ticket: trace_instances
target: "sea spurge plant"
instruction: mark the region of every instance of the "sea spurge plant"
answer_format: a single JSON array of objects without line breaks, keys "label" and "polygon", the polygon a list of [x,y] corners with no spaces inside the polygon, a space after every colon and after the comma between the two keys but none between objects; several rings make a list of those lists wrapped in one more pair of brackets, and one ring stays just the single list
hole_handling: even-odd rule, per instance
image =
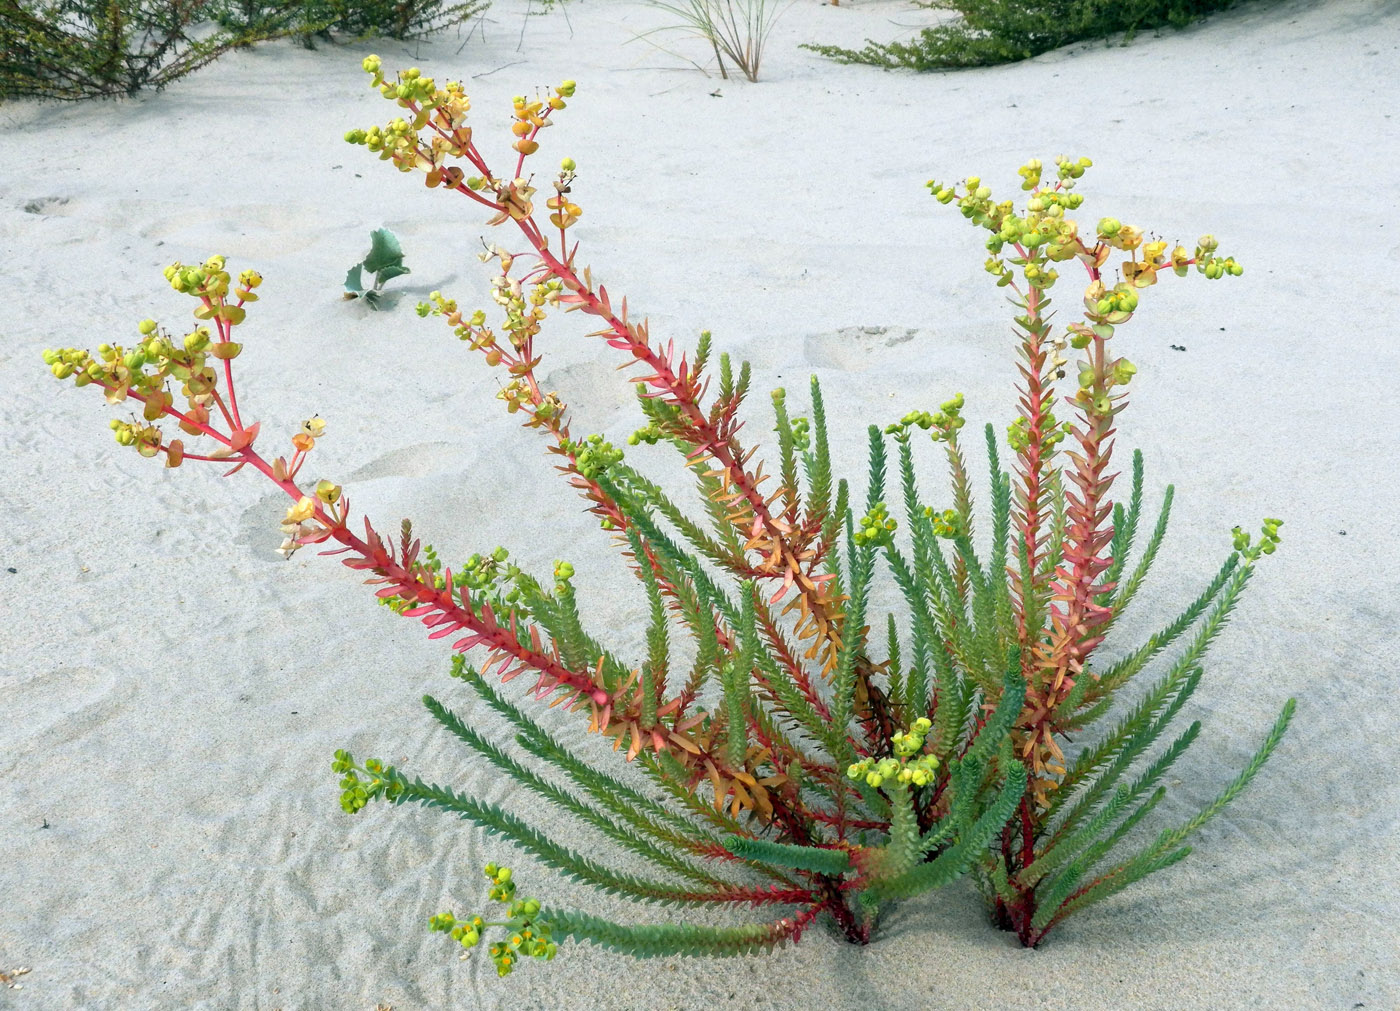
[{"label": "sea spurge plant", "polygon": [[[143,417],[120,423],[119,442],[172,456],[158,423],[167,418],[216,444],[204,458],[253,467],[289,495],[282,551],[326,541],[398,615],[418,619],[454,650],[452,670],[513,732],[504,745],[430,695],[423,702],[435,720],[487,764],[654,869],[643,876],[615,869],[498,806],[383,764],[336,753],[344,810],[354,814],[375,800],[440,807],[498,835],[569,878],[650,904],[784,907],[761,922],[730,926],[614,922],[567,910],[513,907],[493,954],[499,971],[569,938],[636,955],[746,953],[796,939],[821,916],[856,944],[870,939],[884,908],[975,870],[999,922],[1033,945],[1062,917],[1185,855],[1181,841],[1247,784],[1282,735],[1291,703],[1252,763],[1205,812],[1123,860],[1104,860],[1161,797],[1157,782],[1195,736],[1194,727],[1154,758],[1147,752],[1199,683],[1201,656],[1230,613],[1258,558],[1274,549],[1280,523],[1267,520],[1262,542],[1243,535],[1213,583],[1180,619],[1110,666],[1093,655],[1142,580],[1164,535],[1166,509],[1136,567],[1123,575],[1141,511],[1141,460],[1126,504],[1113,502],[1112,438],[1136,370],[1108,344],[1163,266],[1235,274],[1204,240],[1188,256],[1117,222],[1087,238],[1066,214],[1083,202],[1072,186],[1089,162],[1060,159],[1057,182],[1042,185],[1037,161],[1022,168],[1027,208],[996,202],[978,178],[930,189],[987,231],[998,284],[1016,300],[1022,387],[1011,439],[1016,469],[1005,473],[989,426],[991,521],[980,528],[962,442],[962,396],[871,429],[864,503],[834,473],[820,386],[812,382],[810,417],[792,417],[784,389],[771,393],[777,451],[771,474],[738,435],[752,373],[701,337],[692,355],[660,342],[577,261],[576,162],[565,157],[544,184],[556,195],[537,206],[535,176],[525,166],[575,86],[512,101],[507,170],[493,171],[467,121],[470,104],[460,83],[438,84],[414,68],[389,80],[373,56],[364,67],[397,114],[388,124],[346,134],[404,172],[421,172],[428,187],[474,202],[511,237],[486,246],[495,310],[466,310],[439,292],[421,306],[502,375],[505,409],[543,437],[563,474],[625,557],[650,608],[644,656],[623,658],[583,625],[570,562],[558,560],[543,579],[512,565],[504,547],[473,556],[453,571],[404,524],[397,540],[351,530],[348,495],[330,479],[299,483],[299,472],[326,425],[313,417],[292,435],[293,454],[266,461],[238,412],[230,367],[256,274],[234,285],[222,259],[167,271],[173,288],[195,299],[196,328],[181,342],[147,321],[136,346],[47,352],[54,374],[143,405]],[[544,325],[560,309],[596,317],[594,337],[632,366],[642,424],[627,444],[674,447],[695,481],[704,515],[696,520],[601,434],[573,435],[566,401],[540,379]],[[532,719],[500,686],[524,675],[525,695],[581,712],[636,771],[630,778],[582,759]],[[1190,631],[1186,647],[1144,697],[1096,742],[1085,735],[1149,661]],[[1059,264],[1075,260],[1088,272],[1083,317],[1056,333],[1046,315]],[[926,504],[916,482],[912,441],[928,435],[950,468],[948,500]],[[905,600],[906,613],[876,618],[870,596],[882,561]],[[480,941],[486,922],[439,915],[433,927]],[[1132,278],[1111,284],[1102,274],[1114,248],[1132,256]],[[515,902],[500,869],[490,874],[499,901]],[[1059,393],[1067,369],[1079,379]]]}]

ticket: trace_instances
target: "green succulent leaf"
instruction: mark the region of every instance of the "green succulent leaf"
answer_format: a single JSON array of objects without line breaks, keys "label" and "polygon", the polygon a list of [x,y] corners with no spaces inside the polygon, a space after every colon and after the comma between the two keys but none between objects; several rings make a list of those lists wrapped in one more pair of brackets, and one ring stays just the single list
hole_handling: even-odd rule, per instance
[{"label": "green succulent leaf", "polygon": [[363,261],[364,268],[371,273],[377,274],[391,268],[400,268],[404,257],[397,237],[387,229],[375,229],[371,234],[371,250]]},{"label": "green succulent leaf", "polygon": [[397,265],[391,265],[382,268],[376,272],[376,287],[381,287],[388,281],[396,277],[409,274],[411,270],[405,266]]},{"label": "green succulent leaf", "polygon": [[358,296],[363,293],[365,289],[362,278],[362,264],[357,264],[348,270],[344,284],[346,291]]}]

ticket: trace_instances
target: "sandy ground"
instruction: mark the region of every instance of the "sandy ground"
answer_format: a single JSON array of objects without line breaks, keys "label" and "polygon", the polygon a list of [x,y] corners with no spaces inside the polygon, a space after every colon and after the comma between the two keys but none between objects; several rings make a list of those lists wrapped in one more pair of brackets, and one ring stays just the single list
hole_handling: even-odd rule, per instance
[{"label": "sandy ground", "polygon": [[[1085,45],[1008,68],[923,76],[832,65],[796,44],[898,37],[927,15],[882,1],[833,8],[802,0],[778,23],[758,86],[701,75],[705,47],[677,38],[668,54],[629,39],[659,19],[635,5],[585,0],[522,27],[523,4],[499,0],[475,35],[420,46],[264,47],[230,56],[162,94],[119,103],[0,106],[0,414],[5,470],[0,503],[0,971],[31,966],[22,990],[0,988],[0,1008],[410,1010],[430,1008],[1175,1009],[1400,1007],[1400,866],[1396,843],[1397,518],[1391,481],[1400,450],[1394,313],[1400,265],[1400,10],[1379,0],[1251,5],[1191,29],[1116,47]],[[1148,454],[1149,492],[1178,484],[1174,533],[1116,648],[1173,615],[1216,568],[1234,524],[1285,516],[1283,549],[1263,566],[1186,715],[1206,722],[1163,815],[1178,820],[1221,788],[1290,694],[1300,699],[1295,728],[1254,789],[1200,835],[1190,860],[1068,923],[1039,951],[1024,951],[987,925],[969,885],[900,907],[876,945],[859,951],[822,929],[769,959],[631,961],[581,946],[499,982],[482,956],[460,963],[426,917],[482,902],[481,863],[512,851],[438,812],[373,807],[353,820],[339,811],[329,755],[344,746],[521,809],[523,800],[447,740],[416,701],[426,690],[481,716],[417,627],[374,607],[351,574],[308,550],[285,564],[273,552],[283,505],[254,475],[222,480],[207,466],[167,472],[112,444],[97,396],[58,388],[37,358],[44,346],[128,338],[145,315],[180,320],[188,307],[160,278],[162,265],[219,251],[267,276],[239,364],[245,407],[277,441],[315,411],[330,422],[311,469],[342,481],[383,530],[409,515],[449,559],[503,543],[536,572],[568,556],[591,620],[626,652],[640,642],[645,600],[606,541],[559,485],[537,441],[498,409],[495,375],[410,305],[434,287],[485,305],[487,273],[474,258],[483,217],[390,171],[340,135],[388,115],[357,66],[372,47],[394,64],[470,79],[479,130],[504,152],[509,96],[574,77],[580,89],[540,158],[577,158],[585,260],[663,335],[689,344],[702,327],[754,363],[758,391],[785,383],[801,404],[810,372],[825,380],[842,470],[861,485],[863,428],[963,390],[973,424],[1011,417],[1013,369],[1006,307],[986,278],[978,235],[921,184],[977,173],[1009,195],[1025,158],[1090,154],[1085,219],[1109,213],[1187,240],[1209,229],[1248,267],[1244,278],[1211,286],[1196,278],[1155,288],[1123,340],[1141,372],[1122,440]],[[549,382],[577,407],[576,430],[623,438],[639,421],[608,351],[568,319],[546,343]],[[378,314],[338,297],[344,271],[381,224],[400,234],[411,268],[399,306]],[[518,857],[525,891],[618,916],[662,919],[669,913],[591,896]],[[550,722],[590,753],[601,745],[556,712]],[[656,473],[673,466],[659,449],[636,457]],[[942,478],[930,451],[925,486]],[[754,429],[770,424],[756,395]]]}]

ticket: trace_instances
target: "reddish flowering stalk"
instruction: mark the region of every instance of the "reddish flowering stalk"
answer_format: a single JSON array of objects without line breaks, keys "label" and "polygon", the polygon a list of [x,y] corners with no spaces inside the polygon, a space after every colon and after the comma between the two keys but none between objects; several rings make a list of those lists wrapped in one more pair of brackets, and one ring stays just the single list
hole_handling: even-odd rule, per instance
[{"label": "reddish flowering stalk", "polygon": [[[1114,560],[1106,553],[1114,538],[1111,461],[1114,416],[1126,407],[1126,395],[1113,389],[1126,384],[1136,370],[1126,359],[1112,359],[1106,348],[1115,326],[1129,320],[1138,300],[1133,288],[1154,282],[1156,270],[1165,263],[1165,243],[1150,243],[1131,275],[1136,281],[1108,292],[1099,274],[1113,244],[1130,251],[1142,243],[1141,233],[1105,218],[1098,241],[1087,245],[1072,224],[1052,214],[1015,218],[1008,204],[993,206],[979,180],[973,179],[960,203],[966,215],[996,234],[989,246],[1013,248],[1021,279],[999,260],[988,260],[988,270],[1015,293],[1024,312],[1016,318],[1020,333],[1021,413],[1010,432],[1019,478],[1013,517],[1021,559],[1007,567],[1027,683],[1026,709],[1017,727],[1021,753],[1031,766],[1034,803],[1043,808],[1063,769],[1064,756],[1056,737],[1062,707],[1116,612],[1101,601],[1114,587],[1099,580]],[[1051,409],[1056,397],[1052,381],[1063,375],[1065,338],[1050,343],[1046,292],[1059,276],[1051,261],[1077,258],[1087,271],[1086,321],[1068,327],[1074,344],[1088,350],[1073,403],[1078,423],[1057,427]],[[1054,572],[1045,569],[1044,504],[1047,481],[1059,471],[1052,459],[1067,431],[1073,434],[1079,449],[1065,452],[1074,466],[1068,476],[1073,488],[1065,490],[1067,529]],[[1039,161],[1026,174],[1034,207],[1059,211],[1077,206],[1067,168],[1052,186],[1039,186]],[[1169,261],[1178,274],[1198,262],[1178,247]],[[944,202],[958,198],[953,188],[938,190]]]},{"label": "reddish flowering stalk", "polygon": [[1040,307],[1042,293],[1033,287],[1026,295],[1026,322],[1018,367],[1025,383],[1019,400],[1025,425],[1025,444],[1018,453],[1017,470],[1021,482],[1016,501],[1018,531],[1024,548],[1028,580],[1023,580],[1020,565],[1008,566],[1008,576],[1016,599],[1019,639],[1023,649],[1029,652],[1040,629],[1031,627],[1027,617],[1038,612],[1039,576],[1043,558],[1042,526],[1046,471],[1050,448],[1047,444],[1048,429],[1054,422],[1049,410],[1055,396],[1047,375],[1050,352],[1046,345],[1048,326],[1041,320]]},{"label": "reddish flowering stalk", "polygon": [[[483,669],[499,664],[506,681],[529,669],[538,676],[533,691],[542,698],[564,688],[570,701],[582,698],[593,705],[598,723],[606,727],[614,697],[594,679],[563,667],[556,648],[544,649],[537,628],[529,628],[530,646],[522,645],[514,616],[502,627],[488,604],[475,607],[465,590],[437,589],[429,572],[416,564],[419,543],[405,543],[397,554],[365,520],[365,538],[353,534],[346,525],[350,500],[338,492],[332,502],[308,497],[295,482],[295,473],[306,454],[299,448],[290,467],[282,457],[270,463],[252,448],[258,425],[224,434],[205,423],[191,422],[187,414],[166,406],[160,415],[172,417],[221,443],[225,455],[205,456],[183,452],[183,459],[234,463],[233,471],[251,465],[297,503],[307,503],[297,521],[304,528],[297,535],[297,545],[336,541],[355,556],[343,560],[348,567],[375,573],[366,583],[385,585],[376,596],[395,596],[418,603],[403,614],[421,618],[424,625],[434,630],[428,637],[434,640],[465,631],[469,633],[452,644],[454,650],[465,651],[479,646],[488,650],[489,658]],[[149,394],[130,392],[127,396],[141,403],[160,403]],[[100,381],[93,383],[110,390],[114,388]],[[169,455],[169,445],[159,448]]]},{"label": "reddish flowering stalk", "polygon": [[1091,343],[1092,385],[1080,394],[1080,423],[1072,429],[1081,451],[1066,451],[1075,466],[1069,477],[1077,492],[1066,490],[1068,521],[1062,564],[1056,570],[1051,611],[1051,637],[1048,644],[1037,644],[1036,657],[1042,672],[1035,686],[1034,710],[1028,722],[1028,745],[1042,750],[1041,766],[1054,773],[1063,773],[1063,755],[1053,737],[1052,718],[1083,672],[1089,655],[1104,640],[1100,629],[1113,619],[1114,609],[1096,602],[1100,596],[1114,588],[1098,578],[1113,564],[1107,553],[1115,532],[1110,520],[1114,506],[1108,495],[1115,476],[1108,473],[1112,444],[1114,414],[1124,406],[1122,396],[1116,406],[1109,404],[1109,367],[1104,338],[1094,336]]},{"label": "reddish flowering stalk", "polygon": [[[736,558],[735,575],[782,580],[770,603],[776,603],[796,586],[797,636],[813,640],[804,658],[821,658],[823,670],[830,670],[841,650],[840,611],[826,589],[833,575],[817,573],[829,547],[824,540],[814,545],[811,539],[822,530],[821,517],[810,518],[797,530],[773,514],[761,488],[762,468],[749,469],[752,453],[737,442],[739,396],[733,396],[707,411],[700,405],[708,382],[672,345],[662,350],[651,343],[646,322],[630,321],[625,298],[616,310],[605,287],[594,286],[590,272],[575,267],[576,248],[568,249],[567,232],[582,212],[570,198],[574,165],[566,158],[548,203],[562,251],[556,254],[533,218],[534,187],[519,176],[524,158],[538,149],[537,137],[573,90],[568,83],[546,101],[515,101],[516,175],[507,181],[493,174],[464,123],[466,104],[459,93],[419,87],[411,76],[396,86],[397,103],[413,116],[413,127],[401,118],[383,129],[350,132],[346,140],[366,144],[401,167],[425,171],[428,185],[452,190],[493,210],[492,225],[512,221],[529,244],[534,267],[516,281],[509,276],[517,255],[491,246],[484,258],[499,258],[503,272],[495,279],[496,301],[507,309],[508,345],[486,326],[480,313],[466,321],[453,303],[435,294],[431,310],[445,317],[459,335],[514,377],[502,395],[512,410],[526,410],[530,426],[547,428],[568,460],[567,470],[609,528],[626,532],[630,523],[598,482],[582,468],[562,420],[564,406],[555,393],[543,393],[534,376],[540,359],[533,346],[546,305],[560,304],[599,317],[606,326],[596,333],[646,371],[637,382],[676,413],[668,433],[690,445],[692,458],[710,461],[706,476],[716,480],[714,499],[729,511],[729,520],[744,537],[744,551],[759,551],[762,561],[754,565]],[[862,718],[870,744],[855,745],[862,755],[891,730],[880,690],[870,681],[875,669],[865,661],[857,669]],[[632,737],[628,755],[636,754],[638,739],[660,730],[635,722],[645,706],[640,699],[616,728]],[[812,684],[797,663],[783,665],[815,710],[826,711]],[[667,703],[657,694],[656,705],[680,718],[694,697],[688,689]],[[664,583],[650,545],[643,542],[646,563],[676,607],[676,588]],[[764,619],[764,635],[785,659],[790,653],[773,620]],[[447,158],[461,158],[481,175],[467,179],[460,170],[444,167]],[[715,631],[727,652],[734,646],[716,615]],[[751,672],[758,691],[773,699],[763,673]],[[778,739],[774,747],[794,758],[793,747]],[[737,795],[744,791],[741,779],[728,784]],[[388,87],[375,66],[375,85]]]},{"label": "reddish flowering stalk", "polygon": [[[743,769],[731,769],[717,748],[694,731],[708,713],[680,719],[676,700],[658,706],[658,715],[673,717],[672,725],[637,726],[638,700],[607,688],[600,670],[579,672],[562,663],[555,642],[545,643],[535,626],[523,631],[513,612],[502,624],[489,602],[475,602],[465,588],[454,586],[450,570],[443,579],[417,562],[419,544],[405,538],[397,551],[365,521],[365,537],[357,536],[347,525],[349,503],[338,487],[323,481],[311,497],[295,481],[325,425],[311,418],[293,438],[294,454],[268,461],[253,448],[260,425],[243,426],[233,404],[231,362],[242,350],[232,339],[232,328],[244,319],[243,306],[262,279],[253,272],[245,272],[236,302],[225,297],[230,282],[217,256],[202,268],[174,267],[168,274],[176,288],[198,298],[197,318],[214,322],[215,334],[198,329],[186,339],[183,351],[152,323],[142,324],[143,350],[127,353],[118,347],[107,361],[70,348],[53,371],[81,377],[80,384],[102,387],[110,403],[130,399],[143,405],[147,422],[173,418],[187,434],[208,436],[219,446],[211,455],[187,452],[179,439],[166,442],[155,425],[114,424],[119,436],[148,455],[164,454],[170,467],[189,460],[231,464],[230,474],[247,465],[260,472],[297,503],[287,512],[283,553],[290,554],[300,546],[334,540],[353,556],[343,560],[347,566],[372,573],[369,583],[382,586],[377,596],[397,598],[412,605],[401,613],[421,619],[435,639],[464,633],[452,643],[454,650],[486,649],[484,671],[497,667],[504,682],[529,671],[536,679],[531,691],[541,699],[560,692],[560,702],[590,704],[593,730],[632,738],[634,756],[643,734],[654,748],[673,751],[682,762],[707,772],[723,788],[769,804],[757,778]],[[164,388],[170,378],[184,379],[191,406],[180,411]],[[207,361],[209,356],[222,360],[228,407]],[[205,406],[216,405],[229,428],[220,432]],[[144,373],[144,366],[160,360],[156,373]],[[555,428],[566,445],[567,429]]]},{"label": "reddish flowering stalk", "polygon": [[[559,299],[603,320],[608,328],[600,333],[611,347],[629,352],[635,361],[651,372],[638,378],[681,411],[686,425],[679,430],[696,452],[712,459],[724,493],[720,501],[734,510],[731,520],[748,535],[744,549],[763,553],[765,560],[751,571],[761,577],[783,580],[770,602],[777,603],[795,586],[805,626],[814,631],[816,641],[808,659],[822,652],[824,669],[829,669],[840,646],[840,618],[823,589],[832,576],[813,573],[821,559],[817,552],[791,538],[792,529],[772,515],[759,486],[764,479],[761,468],[750,472],[746,466],[754,451],[742,449],[737,440],[736,402],[713,417],[699,406],[704,389],[682,355],[679,366],[672,368],[673,350],[659,351],[650,344],[646,323],[629,323],[625,299],[619,312],[614,313],[605,288],[593,289],[586,275],[581,279],[574,269],[572,252],[564,262],[555,257],[541,244],[535,251],[552,276],[560,278],[572,294]],[[533,242],[540,238],[526,231]]]},{"label": "reddish flowering stalk", "polygon": [[[680,411],[684,423],[676,432],[715,464],[713,474],[721,478],[722,502],[734,509],[732,520],[746,535],[745,550],[760,552],[764,560],[753,571],[762,578],[782,580],[771,601],[779,602],[795,587],[801,626],[815,634],[811,659],[820,655],[824,670],[829,670],[840,647],[840,612],[824,591],[832,576],[818,572],[827,546],[811,544],[821,520],[795,528],[774,516],[760,488],[763,472],[746,468],[753,451],[742,449],[737,440],[736,401],[713,414],[699,406],[705,390],[700,375],[689,367],[684,354],[676,365],[673,345],[661,351],[650,343],[647,324],[630,322],[625,298],[616,312],[604,286],[595,288],[589,271],[578,272],[574,264],[576,249],[568,250],[566,231],[582,212],[567,197],[574,172],[570,162],[555,182],[556,195],[548,200],[564,254],[556,255],[532,217],[533,188],[519,177],[526,157],[538,149],[537,137],[573,90],[570,83],[546,102],[516,102],[517,127],[525,128],[515,146],[519,154],[511,181],[495,177],[462,122],[464,106],[460,111],[440,95],[404,96],[398,100],[431,134],[426,141],[413,129],[377,133],[353,132],[351,136],[404,166],[425,171],[429,185],[446,187],[496,211],[492,224],[513,221],[530,246],[539,266],[524,280],[560,281],[569,293],[555,300],[600,318],[607,326],[596,334],[649,371],[638,380]],[[482,176],[463,181],[461,171],[442,168],[446,156],[464,158]],[[495,192],[494,202],[477,191]],[[375,69],[376,86],[384,81]]]},{"label": "reddish flowering stalk", "polygon": [[[579,468],[578,445],[571,440],[566,419],[567,407],[555,393],[544,393],[534,377],[540,358],[534,354],[533,343],[542,314],[537,310],[529,326],[515,332],[505,348],[490,330],[461,326],[462,316],[454,303],[439,299],[439,312],[471,337],[472,346],[483,353],[491,364],[504,367],[526,385],[518,399],[511,401],[511,406],[527,415],[526,427],[545,429],[553,438],[552,450],[567,460],[559,469],[569,476],[570,483],[593,504],[591,511],[603,518],[605,528],[626,532],[632,524],[604,488]],[[765,604],[758,607],[765,637],[811,704],[825,714],[825,704],[816,693],[804,669],[797,663]],[[646,564],[675,609],[682,607],[676,588],[669,583],[650,546],[644,542],[642,564]],[[714,630],[722,649],[733,652],[732,634],[713,613]],[[693,693],[684,693],[669,704],[669,711],[680,719],[693,699]],[[661,711],[668,711],[663,680],[656,685],[656,701]],[[755,671],[756,685],[773,697],[765,678]],[[640,729],[660,733],[654,726],[644,724]],[[690,382],[698,382],[698,371],[691,371]],[[536,276],[536,291],[544,287]],[[755,569],[744,574],[758,574]]]},{"label": "reddish flowering stalk", "polygon": [[[1068,847],[1087,846],[1084,833],[1100,832],[1130,795],[1100,796],[1143,745],[1126,730],[1080,752],[1071,771],[1060,743],[1102,711],[1093,707],[1140,668],[1150,650],[1120,666],[1111,685],[1101,685],[1090,660],[1131,595],[1119,593],[1112,464],[1116,417],[1124,411],[1135,366],[1111,352],[1109,342],[1138,306],[1138,291],[1154,284],[1163,269],[1183,277],[1192,266],[1211,279],[1242,273],[1233,259],[1217,257],[1213,237],[1201,237],[1194,254],[1160,240],[1145,241],[1141,231],[1109,217],[1099,220],[1094,240],[1085,239],[1068,215],[1082,200],[1070,191],[1089,161],[1059,159],[1059,181],[1042,186],[1039,160],[1020,169],[1031,199],[1023,216],[1009,202],[995,203],[977,178],[968,179],[965,191],[930,183],[940,202],[957,202],[964,215],[991,233],[986,269],[1014,293],[1023,313],[1016,318],[1020,358],[1019,416],[1007,434],[1016,456],[1017,486],[1008,513],[1013,539],[1005,572],[1026,694],[1012,737],[1030,773],[1025,794],[1004,826],[995,855],[983,863],[995,921],[1032,947],[1068,914],[1155,869],[1185,852],[1169,855],[1170,833],[1148,855],[1078,883],[1094,859],[1068,863]],[[1088,274],[1083,321],[1070,323],[1064,336],[1051,338],[1047,293],[1059,277],[1054,263],[1078,259]],[[1054,419],[1055,380],[1065,378],[1063,351],[1068,344],[1084,352],[1070,402],[1075,418],[1064,425]],[[1187,614],[1199,616],[1222,586],[1230,586],[1210,620],[1223,621],[1242,583],[1226,583],[1234,557],[1214,586]],[[1158,707],[1176,691],[1190,693],[1189,666],[1210,641],[1204,633],[1167,681]],[[1249,537],[1236,531],[1236,550],[1249,560],[1273,550],[1278,523],[1266,520],[1264,545],[1251,549]],[[1255,761],[1242,773],[1236,791],[1251,777],[1277,742],[1291,714],[1291,703]],[[1123,280],[1109,289],[1100,273],[1114,248],[1131,255],[1122,265]],[[950,620],[944,645],[956,663],[965,663],[967,646]],[[1148,706],[1133,716],[1131,734],[1148,734],[1158,710]],[[1124,832],[1156,802],[1150,798],[1125,822]],[[1113,836],[1086,851],[1099,857],[1120,838]],[[1074,440],[1061,465],[1057,445],[1069,434]],[[1120,546],[1129,546],[1137,508],[1135,491],[1130,527]],[[1101,766],[1122,751],[1127,756],[1105,772]],[[1088,797],[1057,797],[1062,786]],[[1181,833],[1193,830],[1217,805]],[[1046,528],[1053,507],[1055,525]]]}]

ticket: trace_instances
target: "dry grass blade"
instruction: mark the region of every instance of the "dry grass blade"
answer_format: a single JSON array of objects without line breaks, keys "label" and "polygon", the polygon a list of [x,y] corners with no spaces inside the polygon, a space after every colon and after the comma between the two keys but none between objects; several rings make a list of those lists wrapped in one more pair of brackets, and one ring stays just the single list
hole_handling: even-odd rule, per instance
[{"label": "dry grass blade", "polygon": [[750,82],[756,82],[763,50],[774,23],[787,8],[764,0],[685,0],[681,2],[666,0],[646,0],[648,5],[674,16],[678,22],[640,34],[642,38],[661,31],[680,31],[708,41],[713,47],[723,78],[729,78],[724,63],[725,56],[739,68]]}]

